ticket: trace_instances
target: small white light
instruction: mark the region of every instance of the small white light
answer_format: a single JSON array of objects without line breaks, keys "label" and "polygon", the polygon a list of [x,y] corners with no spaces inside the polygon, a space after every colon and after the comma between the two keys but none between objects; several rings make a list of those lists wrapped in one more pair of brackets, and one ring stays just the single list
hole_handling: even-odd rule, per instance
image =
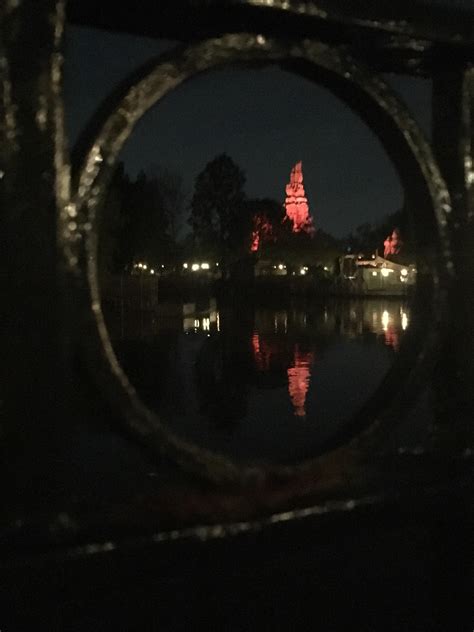
[{"label": "small white light", "polygon": [[329,268],[326,266],[324,266],[323,270],[324,268],[324,271],[329,271]]},{"label": "small white light", "polygon": [[201,265],[201,269],[205,270],[209,270],[210,268],[210,267],[209,263],[202,263]]},{"label": "small white light", "polygon": [[408,275],[408,270],[404,268],[401,271],[401,275],[405,277]]},{"label": "small white light", "polygon": [[138,263],[138,267],[141,268],[143,268],[143,264],[142,263]]},{"label": "small white light", "polygon": [[300,270],[300,274],[302,275],[306,275],[306,270],[305,268],[301,268]]},{"label": "small white light", "polygon": [[377,271],[373,271],[372,274],[372,276],[376,277],[377,275]]},{"label": "small white light", "polygon": [[219,266],[219,264],[217,261],[215,265],[218,266]]},{"label": "small white light", "polygon": [[402,324],[402,330],[406,330],[408,326],[408,317],[406,313],[404,311],[402,314],[401,326]]},{"label": "small white light", "polygon": [[389,269],[385,268],[382,268],[381,272],[382,276],[387,277],[389,276],[389,271],[390,273]]},{"label": "small white light", "polygon": [[184,269],[188,269],[188,263],[183,263],[183,267]]},{"label": "small white light", "polygon": [[153,269],[151,269],[150,272],[150,274],[154,275],[155,274],[155,270]]},{"label": "small white light", "polygon": [[278,267],[279,270],[283,270],[284,267],[283,264],[279,264]]},{"label": "small white light", "polygon": [[198,271],[200,268],[199,264],[195,263],[193,264],[192,265],[192,271]]},{"label": "small white light", "polygon": [[147,269],[147,265],[145,264],[143,264],[142,267],[145,271]]},{"label": "small white light", "polygon": [[390,319],[388,311],[384,311],[382,315],[382,326],[384,331],[387,331]]}]

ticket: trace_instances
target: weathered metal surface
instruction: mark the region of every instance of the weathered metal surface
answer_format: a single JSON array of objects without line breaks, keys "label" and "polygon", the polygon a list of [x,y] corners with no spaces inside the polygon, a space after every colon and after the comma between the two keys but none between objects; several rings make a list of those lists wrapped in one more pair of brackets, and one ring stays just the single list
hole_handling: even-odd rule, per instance
[{"label": "weathered metal surface", "polygon": [[[384,381],[383,385],[354,422],[354,427],[368,426],[384,413],[387,417],[386,423],[393,424],[395,418],[386,402],[396,401],[398,392],[393,383],[405,389],[400,376],[412,376],[421,359],[426,363],[435,343],[436,328],[444,313],[443,302],[452,267],[450,248],[446,233],[447,219],[451,211],[449,196],[428,145],[413,119],[384,81],[356,62],[343,51],[314,41],[289,42],[246,34],[236,34],[204,42],[172,52],[155,63],[150,63],[123,84],[122,88],[103,107],[78,144],[90,147],[83,160],[73,195],[73,204],[78,213],[77,229],[82,238],[76,242],[86,250],[76,258],[83,263],[82,269],[90,284],[92,306],[97,328],[86,336],[91,368],[99,377],[101,388],[108,393],[131,436],[151,448],[164,450],[184,466],[215,481],[262,485],[274,476],[287,477],[307,476],[312,467],[319,475],[339,458],[347,477],[356,477],[355,469],[363,451],[360,445],[342,448],[337,457],[332,454],[326,467],[324,457],[296,468],[240,468],[230,462],[178,440],[156,416],[142,404],[117,362],[102,315],[96,265],[97,233],[97,212],[120,151],[138,121],[158,100],[185,80],[207,70],[229,64],[258,64],[272,62],[325,85],[347,102],[377,133],[395,164],[416,210],[414,219],[416,236],[421,244],[430,239],[433,249],[431,265],[420,269],[418,277],[418,308],[409,343]],[[428,331],[425,324],[428,308],[433,329]],[[425,334],[425,348],[418,345],[421,329]],[[320,483],[314,483],[315,493]],[[324,475],[314,478],[324,480]]]},{"label": "weathered metal surface", "polygon": [[[407,13],[381,2],[377,19],[359,3],[355,13],[340,3],[241,2],[243,13],[221,13],[217,38],[185,46],[140,70],[93,120],[76,155],[84,158],[70,197],[69,166],[64,147],[61,90],[61,41],[64,5],[61,1],[7,0],[0,5],[0,134],[1,256],[7,324],[3,338],[1,441],[7,488],[2,536],[2,557],[6,566],[25,564],[75,557],[88,561],[96,555],[163,545],[178,541],[218,541],[278,526],[313,525],[326,515],[338,521],[338,537],[344,538],[344,521],[370,505],[372,520],[379,520],[388,502],[396,505],[384,520],[419,506],[436,515],[450,496],[456,521],[468,505],[472,448],[470,442],[473,374],[472,295],[473,212],[472,88],[472,24],[449,12],[428,17],[407,7]],[[101,314],[95,263],[97,209],[120,149],[140,117],[169,90],[193,75],[231,62],[249,64],[274,62],[327,86],[348,103],[379,136],[394,161],[415,206],[416,238],[430,241],[433,255],[420,284],[413,338],[376,397],[364,408],[341,446],[317,460],[291,469],[240,468],[219,456],[208,454],[173,438],[138,399],[114,357]],[[63,445],[77,427],[95,442],[105,426],[146,448],[127,464],[137,469],[133,490],[112,501],[104,490],[94,495],[94,474],[81,488]],[[411,67],[435,75],[435,135],[437,159],[409,113],[374,70],[387,67],[387,58],[377,56],[384,46],[392,68],[404,72]],[[409,410],[421,388],[434,385],[439,394],[448,431],[435,436],[432,448],[384,450],[383,438],[386,428]],[[99,20],[71,1],[72,18],[98,25],[120,26],[121,9]],[[464,402],[457,441],[444,443],[457,411],[452,402]],[[76,366],[80,338],[89,337],[87,370]],[[145,9],[135,17],[135,32],[149,33],[150,15]],[[257,11],[263,33],[237,33]],[[465,350],[450,355],[458,325],[464,327]],[[177,15],[153,33],[175,38]],[[353,51],[361,50],[362,37],[370,40],[361,64]],[[206,32],[205,26],[193,33],[183,24],[184,40]],[[215,3],[193,4],[197,8],[214,13]],[[422,318],[428,310],[434,325],[425,329]],[[420,343],[414,335],[424,328],[426,336]],[[448,380],[454,366],[461,379]],[[437,387],[449,381],[449,393]],[[150,469],[157,481],[150,483]]]},{"label": "weathered metal surface", "polygon": [[205,2],[186,0],[155,3],[151,0],[140,3],[140,12],[134,12],[130,3],[96,2],[89,0],[70,0],[68,14],[72,23],[104,28],[153,37],[160,37],[185,41],[217,36],[221,33],[242,32],[263,33],[270,36],[280,34],[297,38],[312,37],[333,45],[346,44],[363,60],[379,71],[429,76],[439,62],[449,54],[450,59],[462,62],[474,58],[474,21],[466,3],[463,7],[446,6],[406,1],[394,3],[390,1],[346,0],[293,1],[285,0],[209,0]]}]

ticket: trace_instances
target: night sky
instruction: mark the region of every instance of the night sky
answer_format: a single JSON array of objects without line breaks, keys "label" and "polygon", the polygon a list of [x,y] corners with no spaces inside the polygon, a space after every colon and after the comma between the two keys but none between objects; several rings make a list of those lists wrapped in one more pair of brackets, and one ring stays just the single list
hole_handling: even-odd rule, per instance
[{"label": "night sky", "polygon": [[[154,166],[166,166],[182,174],[188,194],[192,193],[194,178],[215,155],[226,151],[247,174],[246,193],[253,197],[271,197],[284,202],[284,190],[291,168],[296,161],[303,160],[305,187],[316,226],[341,237],[360,223],[379,219],[401,207],[403,192],[396,173],[378,141],[367,127],[340,101],[324,89],[273,66],[263,70],[248,71],[232,70],[215,72],[189,82],[168,96],[142,119],[123,151],[122,158],[131,176],[142,168],[152,173]],[[159,41],[74,27],[68,29],[66,45],[65,90],[68,131],[71,145],[95,108],[114,86],[141,63],[172,46],[172,42]],[[428,135],[430,126],[430,82],[418,79],[388,77],[389,81],[407,103]]]}]

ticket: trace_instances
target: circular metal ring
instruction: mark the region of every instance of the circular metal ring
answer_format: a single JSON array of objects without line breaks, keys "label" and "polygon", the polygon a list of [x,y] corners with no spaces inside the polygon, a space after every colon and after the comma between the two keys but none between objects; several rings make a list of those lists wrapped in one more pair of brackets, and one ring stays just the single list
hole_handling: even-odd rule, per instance
[{"label": "circular metal ring", "polygon": [[[77,176],[71,211],[75,218],[68,235],[68,242],[76,244],[78,267],[89,288],[87,309],[91,319],[90,339],[86,341],[91,368],[101,388],[105,391],[131,437],[154,452],[165,453],[182,466],[212,481],[239,483],[258,480],[260,484],[269,478],[318,472],[318,479],[324,477],[325,467],[333,468],[337,457],[345,460],[345,471],[354,464],[354,440],[326,454],[292,467],[239,465],[228,459],[190,444],[174,435],[140,399],[121,368],[113,350],[101,309],[97,269],[97,212],[121,150],[140,118],[169,92],[193,76],[229,65],[256,65],[275,64],[325,86],[354,110],[380,138],[414,204],[413,220],[418,245],[424,240],[434,245],[436,256],[429,265],[420,270],[416,304],[421,317],[427,304],[436,301],[436,318],[440,321],[452,264],[446,228],[450,205],[449,195],[429,145],[420,129],[401,102],[383,80],[350,57],[344,49],[335,48],[313,40],[289,41],[248,34],[231,34],[179,48],[144,66],[113,95],[94,119],[85,135],[87,151],[82,152],[81,168]],[[398,393],[394,378],[406,397],[409,386],[419,382],[416,377],[433,348],[436,335],[436,322],[429,328],[416,318],[413,331],[379,389],[355,417],[351,434],[389,415]],[[421,331],[428,334],[421,343],[416,335]]]}]

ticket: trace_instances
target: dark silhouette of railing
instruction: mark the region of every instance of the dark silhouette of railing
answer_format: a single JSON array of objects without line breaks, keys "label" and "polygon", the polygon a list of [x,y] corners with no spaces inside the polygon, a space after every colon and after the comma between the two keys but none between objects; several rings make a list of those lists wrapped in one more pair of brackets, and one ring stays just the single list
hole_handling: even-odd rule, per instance
[{"label": "dark silhouette of railing", "polygon": [[[226,629],[251,629],[255,620],[234,605],[237,592],[248,606],[253,596],[267,607],[267,624],[288,626],[300,612],[303,628],[318,614],[302,607],[317,598],[321,614],[343,624],[330,585],[353,591],[360,606],[349,610],[358,629],[366,616],[369,629],[380,629],[389,604],[384,590],[389,590],[406,618],[396,622],[396,605],[384,629],[469,629],[472,534],[472,433],[474,378],[474,133],[474,23],[472,12],[436,3],[342,1],[298,2],[256,0],[119,3],[110,1],[4,0],[0,5],[0,163],[2,305],[4,316],[0,413],[3,477],[2,558],[5,592],[17,609],[9,630],[23,618],[31,623],[42,606],[57,617],[47,629],[67,629],[68,616],[83,621],[87,603],[95,626],[103,609],[132,627],[131,611],[145,627],[153,620],[157,594],[155,573],[159,573],[162,600],[155,629],[174,629],[178,613],[183,627],[210,613],[203,602],[215,593],[213,624]],[[115,358],[102,315],[96,265],[97,213],[122,145],[145,112],[184,80],[229,64],[260,65],[271,62],[325,86],[347,103],[376,132],[394,163],[411,201],[417,244],[430,246],[431,259],[421,262],[411,326],[397,360],[380,387],[330,453],[292,467],[242,466],[178,439],[139,398]],[[67,147],[62,92],[63,28],[66,22],[182,41],[178,48],[136,70],[101,106],[72,150]],[[393,72],[431,78],[433,86],[433,143],[429,144],[411,114],[378,73]],[[415,416],[421,398],[428,396],[435,402],[429,442],[411,449],[397,442],[394,428]],[[112,437],[118,467],[111,473],[87,468],[89,451],[98,449],[104,436]],[[114,598],[125,585],[129,592],[130,612]],[[188,621],[175,594],[185,595],[190,614]],[[137,583],[148,600],[144,612],[139,606]],[[103,605],[92,605],[91,581]],[[463,626],[450,625],[458,615]],[[53,608],[55,591],[63,591]],[[28,599],[34,589],[38,603]]]}]

